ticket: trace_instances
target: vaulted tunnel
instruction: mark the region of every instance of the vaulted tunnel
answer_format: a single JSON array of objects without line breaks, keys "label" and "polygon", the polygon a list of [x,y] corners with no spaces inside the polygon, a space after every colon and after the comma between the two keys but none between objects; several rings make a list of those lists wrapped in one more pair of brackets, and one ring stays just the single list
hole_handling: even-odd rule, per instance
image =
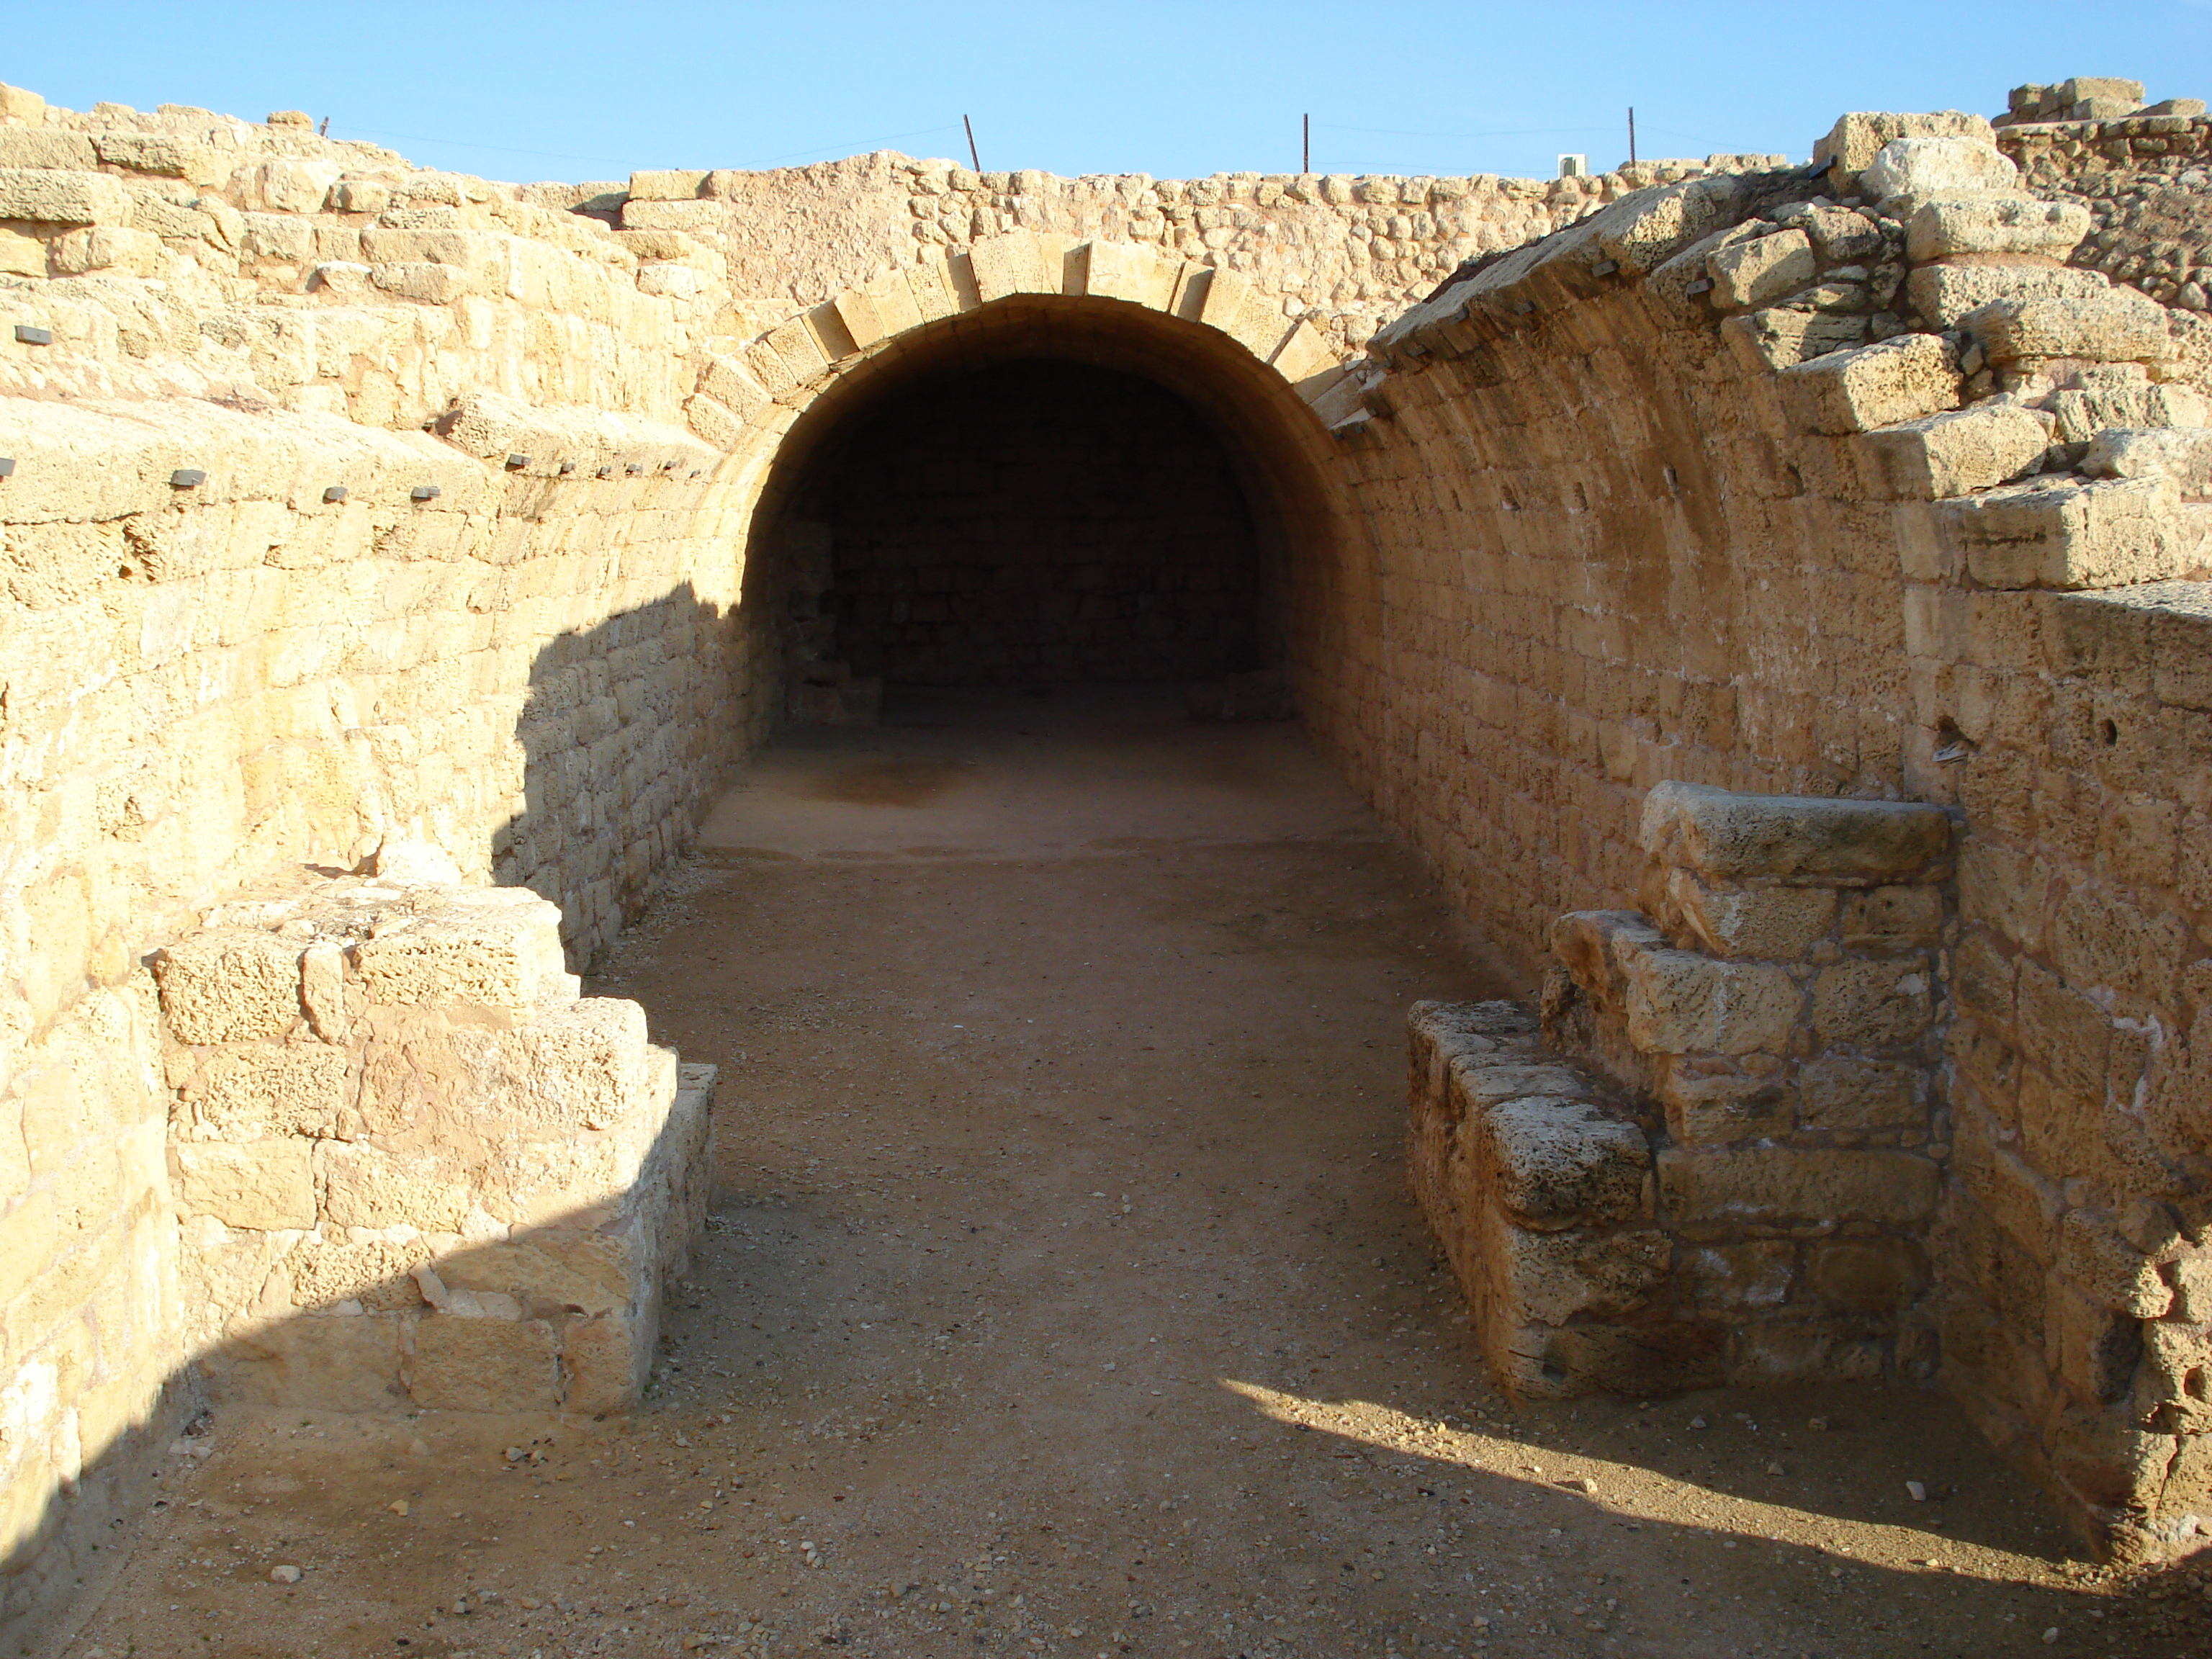
[{"label": "vaulted tunnel", "polygon": [[1327,560],[1330,520],[1307,446],[1319,436],[1310,415],[1273,373],[1212,331],[1118,301],[1030,295],[908,332],[831,385],[784,437],[756,514],[744,584],[763,674],[775,665],[783,718],[803,725],[870,718],[879,686],[1042,688],[1083,684],[1234,682],[1288,670],[1295,589]]}]

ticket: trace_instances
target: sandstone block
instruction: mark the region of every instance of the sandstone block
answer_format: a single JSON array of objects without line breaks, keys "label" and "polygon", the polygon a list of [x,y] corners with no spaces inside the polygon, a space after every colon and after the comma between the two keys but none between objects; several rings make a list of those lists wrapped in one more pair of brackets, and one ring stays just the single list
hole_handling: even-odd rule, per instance
[{"label": "sandstone block", "polygon": [[2172,1306],[2174,1293],[2161,1276],[2158,1264],[2124,1237],[2111,1216],[2077,1207],[2061,1218],[2057,1269],[2071,1288],[2101,1307],[2139,1319],[2157,1319],[2165,1316]]},{"label": "sandstone block", "polygon": [[2096,432],[2080,463],[2080,471],[2091,477],[2130,478],[2164,476],[2172,477],[2184,499],[2202,500],[2212,495],[2212,428],[2193,426],[2164,429],[2106,429]]},{"label": "sandstone block", "polygon": [[558,1357],[553,1328],[543,1322],[433,1315],[420,1320],[414,1328],[414,1352],[407,1366],[405,1380],[409,1395],[418,1407],[433,1409],[493,1412],[547,1411],[559,1403]]},{"label": "sandstone block", "polygon": [[1822,1043],[1874,1047],[1896,1046],[1913,1042],[1925,1033],[1932,1016],[1933,997],[1926,960],[1917,956],[1902,961],[1846,961],[1820,969],[1814,982],[1813,1018],[1815,1034]]},{"label": "sandstone block", "polygon": [[221,1352],[224,1395],[245,1402],[269,1406],[364,1412],[392,1410],[404,1402],[399,1379],[401,1360],[398,1321],[390,1316],[344,1318],[292,1318],[229,1337]]},{"label": "sandstone block", "polygon": [[[1984,137],[1962,135],[1906,137],[1893,139],[1878,152],[1859,181],[1862,191],[1870,200],[1912,208],[1932,198],[1967,197],[1995,191],[2017,192],[2020,183],[2018,167]],[[1899,214],[1911,222],[1913,211]]]},{"label": "sandstone block", "polygon": [[1903,499],[1928,500],[1959,495],[2014,481],[2040,469],[2055,433],[2055,418],[2043,411],[2013,404],[1988,403],[1870,432],[1865,435],[1881,494]]},{"label": "sandstone block", "polygon": [[1662,1074],[1658,1091],[1673,1139],[1684,1146],[1725,1145],[1784,1133],[1794,1127],[1793,1094],[1785,1079],[1676,1060]]},{"label": "sandstone block", "polygon": [[475,890],[431,915],[404,919],[354,948],[354,967],[372,1002],[386,1006],[495,1008],[518,1013],[529,1012],[566,971],[557,907],[520,889]]},{"label": "sandstone block", "polygon": [[162,951],[154,963],[163,1016],[172,1036],[186,1044],[211,1044],[282,1036],[301,1018],[299,945],[258,929],[208,930]]},{"label": "sandstone block", "polygon": [[2178,574],[2188,558],[2175,480],[2164,476],[2085,483],[2065,477],[2033,480],[1936,504],[1937,530],[1978,583],[1992,589],[2111,587],[2166,580]]},{"label": "sandstone block", "polygon": [[649,1375],[654,1341],[653,1322],[619,1313],[592,1318],[568,1320],[562,1330],[560,1360],[562,1409],[571,1413],[598,1414],[624,1411],[637,1404]]},{"label": "sandstone block", "polygon": [[401,1153],[371,1145],[325,1141],[316,1150],[322,1216],[337,1226],[376,1229],[408,1225],[426,1232],[459,1232],[475,1202],[466,1169],[434,1151]]},{"label": "sandstone block", "polygon": [[1796,1278],[1796,1245],[1786,1240],[1759,1239],[1684,1248],[1678,1268],[1686,1297],[1699,1307],[1729,1313],[1756,1313],[1785,1304]]},{"label": "sandstone block", "polygon": [[320,211],[342,169],[331,161],[302,158],[278,157],[245,165],[233,171],[228,188],[243,207],[281,213],[310,214]]},{"label": "sandstone block", "polygon": [[1562,1326],[1578,1315],[1615,1317],[1637,1312],[1667,1283],[1673,1247],[1667,1235],[1648,1228],[1594,1235],[1577,1229],[1536,1232],[1503,1224],[1489,1230],[1486,1243],[1498,1300],[1491,1316],[1518,1324],[1535,1322]]},{"label": "sandstone block", "polygon": [[1674,1147],[1662,1150],[1657,1158],[1659,1191],[1667,1212],[1680,1225],[1862,1220],[1899,1226],[1924,1220],[1933,1212],[1938,1191],[1938,1166],[1924,1157],[1889,1150],[1808,1150],[1773,1146],[1748,1150],[1694,1150]]},{"label": "sandstone block", "polygon": [[1801,230],[1784,230],[1723,248],[1707,257],[1706,268],[1714,284],[1713,301],[1729,309],[1744,310],[1769,303],[1808,284],[1819,272],[1809,237]]},{"label": "sandstone block", "polygon": [[293,1304],[304,1310],[326,1310],[348,1303],[358,1303],[366,1312],[418,1311],[425,1304],[413,1271],[427,1258],[428,1244],[420,1239],[403,1243],[383,1238],[358,1242],[304,1242],[286,1256],[283,1265],[291,1280]]},{"label": "sandstone block", "polygon": [[1929,1283],[1929,1268],[1925,1253],[1917,1243],[1909,1238],[1881,1237],[1821,1240],[1808,1248],[1805,1281],[1811,1292],[1847,1311],[1868,1314],[1893,1312],[1911,1304]]},{"label": "sandstone block", "polygon": [[1967,314],[1960,322],[1992,364],[2002,365],[2037,358],[2082,358],[2107,362],[2154,362],[2169,356],[2173,350],[2165,308],[2146,296],[2125,289],[2110,289],[2075,297],[2001,297]]},{"label": "sandstone block", "polygon": [[370,280],[376,288],[397,298],[432,305],[447,305],[475,291],[476,284],[472,273],[459,267],[446,264],[409,262],[392,262],[370,266]]},{"label": "sandstone block", "polygon": [[316,1220],[310,1142],[297,1138],[249,1142],[183,1142],[171,1148],[179,1213],[212,1215],[229,1226],[264,1231],[313,1228]]},{"label": "sandstone block", "polygon": [[46,102],[41,95],[24,88],[0,83],[0,118],[19,120],[35,127],[45,120],[47,108]]},{"label": "sandstone block", "polygon": [[633,202],[692,200],[702,195],[709,176],[708,170],[673,169],[635,170],[629,176],[629,196]]},{"label": "sandstone block", "polygon": [[323,1137],[336,1133],[354,1098],[348,1056],[344,1050],[318,1044],[239,1044],[210,1054],[181,1091],[200,1127],[224,1139],[249,1140],[279,1135]]},{"label": "sandstone block", "polygon": [[130,197],[118,179],[99,173],[42,168],[0,167],[0,219],[14,219],[61,225],[128,224],[131,210]]},{"label": "sandstone block", "polygon": [[2029,197],[1984,196],[1933,199],[1921,204],[1908,227],[1907,252],[1915,263],[1970,255],[2027,255],[2063,260],[2088,233],[2092,223],[2087,208],[2077,203],[2048,203]]},{"label": "sandstone block", "polygon": [[0,127],[0,168],[38,168],[90,172],[96,169],[100,159],[90,135],[42,126]]},{"label": "sandstone block", "polygon": [[1642,1133],[1634,1125],[1607,1117],[1590,1104],[1552,1101],[1516,1101],[1496,1107],[1475,1124],[1477,1161],[1488,1189],[1504,1212],[1525,1225],[1543,1230],[1632,1221],[1642,1212],[1644,1188],[1651,1158]]},{"label": "sandstone block", "polygon": [[100,162],[147,174],[174,178],[201,185],[219,185],[228,177],[229,166],[224,154],[209,144],[173,134],[117,131],[100,133],[94,137]]},{"label": "sandstone block", "polygon": [[1933,264],[1917,266],[1906,278],[1905,296],[1928,325],[1939,329],[1953,329],[1972,312],[2001,299],[2092,299],[2110,290],[2111,284],[2103,273],[2069,267],[2036,267],[2011,264]]},{"label": "sandstone block", "polygon": [[1717,1053],[1732,1054],[1784,1053],[1801,1007],[1802,996],[1796,984],[1780,966],[1723,960],[1686,951],[1657,950],[1637,952],[1624,962],[1628,1039],[1646,1054]]},{"label": "sandstone block", "polygon": [[1709,234],[1734,212],[1744,192],[1741,179],[1727,176],[1711,176],[1654,189],[1635,191],[1576,227],[1593,238],[1599,251],[1625,270],[1639,273],[1651,271],[1676,253]]},{"label": "sandstone block", "polygon": [[1866,344],[1869,325],[1867,317],[1786,304],[1724,319],[1722,333],[1750,373],[1775,374],[1811,360]]},{"label": "sandstone block", "polygon": [[1676,869],[1668,872],[1667,894],[1673,913],[1668,920],[1678,921],[1690,944],[1715,956],[1775,961],[1797,961],[1834,928],[1838,903],[1835,890],[1818,887],[1744,887],[1708,884],[1693,870]]},{"label": "sandstone block", "polygon": [[1940,890],[1929,886],[1887,886],[1848,893],[1843,897],[1841,937],[1846,949],[1894,951],[1935,945],[1939,940],[1943,918],[1943,897]]},{"label": "sandstone block", "polygon": [[1602,1007],[1617,1011],[1625,984],[1625,963],[1644,951],[1666,948],[1669,942],[1647,917],[1632,911],[1584,911],[1567,913],[1553,920],[1549,938],[1553,951],[1577,983]]},{"label": "sandstone block", "polygon": [[1798,1066],[1798,1116],[1808,1129],[1865,1130],[1871,1128],[1925,1128],[1929,1114],[1921,1097],[1923,1070],[1887,1060],[1862,1060],[1856,1055],[1821,1055]]},{"label": "sandstone block", "polygon": [[1981,116],[1953,111],[1931,113],[1850,112],[1841,116],[1827,135],[1815,143],[1814,161],[1830,163],[1829,180],[1837,195],[1857,194],[1861,187],[1859,174],[1870,167],[1885,146],[1899,138],[1959,135],[1988,141],[1993,133],[1989,121]]},{"label": "sandstone block", "polygon": [[1710,1324],[1684,1320],[1616,1323],[1584,1323],[1558,1329],[1535,1325],[1505,1333],[1504,1340],[1489,1348],[1492,1361],[1507,1390],[1522,1397],[1563,1397],[1590,1391],[1644,1397],[1718,1385],[1723,1376],[1721,1356],[1726,1333]]},{"label": "sandstone block", "polygon": [[1913,875],[1949,851],[1951,823],[1942,809],[1921,803],[1739,793],[1702,785],[1668,782],[1656,786],[1646,797],[1638,834],[1644,850],[1656,859],[1695,869],[1708,877],[1881,878]]},{"label": "sandstone block", "polygon": [[1802,430],[1840,434],[1889,426],[1958,407],[1962,386],[1954,349],[1941,335],[1906,334],[1852,350],[1832,353],[1780,372],[1779,384],[1785,410]]},{"label": "sandstone block", "polygon": [[1882,1377],[1885,1359],[1878,1337],[1858,1321],[1792,1321],[1749,1325],[1730,1332],[1726,1370],[1730,1384],[1742,1388],[1816,1382],[1874,1382]]}]

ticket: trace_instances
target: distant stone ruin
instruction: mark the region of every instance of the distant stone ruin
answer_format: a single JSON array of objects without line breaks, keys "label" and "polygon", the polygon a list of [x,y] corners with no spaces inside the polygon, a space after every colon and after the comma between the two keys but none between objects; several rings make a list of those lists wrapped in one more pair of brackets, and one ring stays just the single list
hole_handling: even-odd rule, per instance
[{"label": "distant stone ruin", "polygon": [[623,1410],[650,1364],[659,1291],[702,1213],[710,1075],[647,1044],[641,1011],[575,984],[684,854],[729,768],[781,724],[873,720],[884,682],[1176,678],[1218,718],[1289,714],[1407,838],[1528,1002],[1414,1011],[1412,1175],[1502,1386],[1528,1394],[1876,1379],[1948,1389],[2102,1551],[2135,1560],[2190,1553],[2212,1531],[2212,118],[2131,82],[2078,80],[2015,91],[2007,115],[1849,113],[1814,156],[1726,155],[1557,179],[991,174],[885,153],[794,171],[641,173],[624,184],[513,185],[413,167],[389,150],[178,106],[68,112],[0,88],[0,1456],[11,1630],[65,1597],[177,1424],[216,1395],[343,1407]]}]

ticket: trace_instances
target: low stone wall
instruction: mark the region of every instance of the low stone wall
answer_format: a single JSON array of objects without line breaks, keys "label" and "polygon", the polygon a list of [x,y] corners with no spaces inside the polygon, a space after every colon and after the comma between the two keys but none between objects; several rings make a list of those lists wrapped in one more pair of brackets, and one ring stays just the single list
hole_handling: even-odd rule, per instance
[{"label": "low stone wall", "polygon": [[1952,825],[1938,809],[1891,803],[1791,799],[1669,784],[1650,793],[1642,824],[1655,919],[1628,912],[1576,913],[1559,919],[1540,1036],[1507,1004],[1469,1012],[1425,1004],[1414,1018],[1415,1188],[1476,1306],[1486,1352],[1504,1384],[1528,1393],[1645,1393],[1717,1384],[1934,1376],[1933,1322],[1913,1312],[1930,1279],[1923,1240],[1936,1206],[1944,1146],[1936,1080],[1941,1004],[1935,955],[1954,931],[1946,910]]},{"label": "low stone wall", "polygon": [[173,1091],[167,1153],[181,1229],[186,1346],[225,1393],[270,1403],[364,1410],[410,1404],[438,1409],[615,1411],[636,1401],[653,1361],[663,1280],[681,1269],[708,1203],[713,1067],[687,1066],[647,1042],[643,1009],[619,999],[581,999],[563,960],[557,908],[526,891],[368,877],[325,882],[286,898],[232,901],[157,959],[165,1073]]}]

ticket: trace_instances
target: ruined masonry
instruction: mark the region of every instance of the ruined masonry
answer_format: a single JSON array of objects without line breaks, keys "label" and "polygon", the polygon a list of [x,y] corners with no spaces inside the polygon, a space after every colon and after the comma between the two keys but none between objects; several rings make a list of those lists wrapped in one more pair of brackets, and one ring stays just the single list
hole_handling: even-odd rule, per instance
[{"label": "ruined masonry", "polygon": [[[981,638],[944,595],[994,577],[871,566],[821,506],[817,465],[866,448],[880,410],[946,385],[1014,385],[1044,410],[1071,364],[1144,432],[1117,453],[1176,456],[1251,534],[1204,589],[1203,624],[1147,646],[1215,714],[1297,714],[1315,743],[1418,851],[1523,1001],[1413,1012],[1410,1172],[1502,1386],[1535,1395],[1828,1379],[1944,1388],[2105,1553],[2155,1560],[2212,1538],[2212,117],[2125,81],[2022,87],[2002,113],[1846,113],[1802,163],[1766,155],[1647,163],[1592,179],[1044,176],[879,154],[799,170],[644,172],[623,183],[517,185],[416,168],[391,151],[179,106],[70,112],[0,89],[0,1528],[9,1635],[62,1603],[175,1431],[211,1395],[358,1408],[622,1410],[647,1383],[660,1291],[703,1214],[712,1076],[650,1046],[635,1004],[577,995],[581,973],[676,866],[731,767],[782,722],[872,720],[887,674],[957,675]],[[1002,593],[988,645],[1010,675],[1152,628],[1164,586]],[[990,524],[990,477],[948,469],[930,487]],[[1014,638],[1018,617],[1057,617],[1054,641]]]}]

